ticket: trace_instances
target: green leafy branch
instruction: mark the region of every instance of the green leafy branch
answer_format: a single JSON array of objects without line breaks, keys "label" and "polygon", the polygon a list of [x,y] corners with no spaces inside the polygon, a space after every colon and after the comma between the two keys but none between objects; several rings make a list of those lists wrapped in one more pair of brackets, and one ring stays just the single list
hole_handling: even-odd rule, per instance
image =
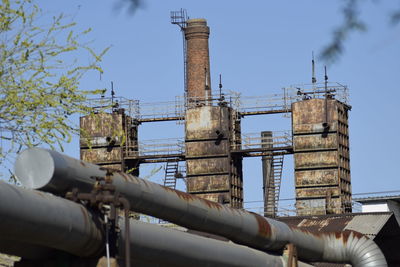
[{"label": "green leafy branch", "polygon": [[[100,65],[101,60],[109,48],[104,49],[98,53],[88,46],[82,43],[82,39],[90,33],[91,29],[76,33],[74,31],[76,24],[72,22],[67,22],[64,14],[54,17],[49,25],[40,26],[38,22],[43,15],[41,9],[30,0],[13,1],[2,0],[0,7],[0,140],[7,143],[0,151],[0,158],[4,159],[7,154],[17,152],[23,148],[47,144],[52,148],[57,147],[62,149],[63,142],[70,141],[73,135],[79,132],[78,127],[70,119],[72,114],[90,114],[93,110],[85,104],[88,98],[101,93],[103,89],[84,90],[80,89],[79,83],[83,76],[89,71],[103,72]],[[88,54],[91,59],[86,65],[79,65],[76,59],[83,53]]]}]

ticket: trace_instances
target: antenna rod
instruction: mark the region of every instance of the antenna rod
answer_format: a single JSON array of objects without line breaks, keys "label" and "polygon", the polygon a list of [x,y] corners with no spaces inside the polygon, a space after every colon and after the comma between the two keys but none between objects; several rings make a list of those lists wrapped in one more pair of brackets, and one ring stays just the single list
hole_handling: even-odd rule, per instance
[{"label": "antenna rod", "polygon": [[324,78],[325,82],[325,122],[323,124],[324,129],[327,130],[328,130],[329,126],[328,121],[328,84],[327,86],[328,81],[327,70],[326,66],[324,66],[324,70],[325,74]]},{"label": "antenna rod", "polygon": [[315,84],[317,81],[315,75],[315,66],[314,55],[314,51],[312,51],[312,84]]},{"label": "antenna rod", "polygon": [[326,66],[324,66],[325,76],[324,75],[325,85],[325,95],[327,98],[328,92],[327,85],[328,81],[327,70]]},{"label": "antenna rod", "polygon": [[111,94],[112,108],[113,108],[114,106],[113,101],[114,103],[114,97],[115,93],[113,87],[113,81],[111,81]]},{"label": "antenna rod", "polygon": [[219,78],[219,90],[220,100],[222,97],[222,76],[220,73]]}]

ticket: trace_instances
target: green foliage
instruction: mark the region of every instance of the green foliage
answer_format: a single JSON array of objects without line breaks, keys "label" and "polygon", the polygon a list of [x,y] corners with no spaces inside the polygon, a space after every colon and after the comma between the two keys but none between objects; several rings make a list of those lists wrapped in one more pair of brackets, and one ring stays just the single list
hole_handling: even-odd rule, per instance
[{"label": "green foliage", "polygon": [[[66,22],[66,18],[62,14],[53,18],[51,23],[43,26],[41,20],[44,15],[40,8],[31,0],[24,0],[16,1],[2,0],[0,7],[0,140],[2,144],[0,152],[0,162],[7,154],[17,152],[23,148],[45,144],[62,149],[62,143],[71,140],[72,135],[79,132],[77,128],[71,121],[71,115],[79,113],[87,114],[92,111],[85,104],[89,96],[102,93],[102,90],[81,90],[78,83],[86,72],[91,71],[103,72],[99,64],[103,56],[107,52],[108,48],[98,53],[80,41],[89,33],[90,29],[77,33],[73,31],[76,27],[75,22]],[[79,65],[76,58],[83,53],[92,59],[85,65]]]},{"label": "green foliage", "polygon": [[[342,9],[343,20],[342,24],[335,29],[333,33],[332,39],[328,45],[323,49],[320,55],[323,60],[329,63],[332,63],[336,61],[344,51],[345,43],[349,36],[355,32],[365,32],[367,29],[366,23],[360,18],[360,14],[359,10],[362,5],[366,3],[365,1],[357,0],[345,0]],[[389,16],[390,22],[394,25],[400,22],[400,9],[393,11]],[[378,1],[374,3],[377,4]]]}]

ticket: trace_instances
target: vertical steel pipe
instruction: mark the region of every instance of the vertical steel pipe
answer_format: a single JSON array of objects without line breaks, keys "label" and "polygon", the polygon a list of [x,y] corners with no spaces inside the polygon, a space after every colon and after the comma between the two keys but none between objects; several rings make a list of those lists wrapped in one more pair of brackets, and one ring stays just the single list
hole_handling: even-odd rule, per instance
[{"label": "vertical steel pipe", "polygon": [[[320,233],[316,234],[304,232],[299,229],[290,227],[284,223],[242,210],[235,209],[182,192],[170,189],[121,172],[115,172],[111,178],[116,189],[128,199],[133,210],[154,216],[184,226],[188,228],[224,236],[235,242],[266,251],[280,251],[288,243],[292,243],[297,247],[299,258],[311,261],[346,262],[356,267],[365,266],[387,266],[385,258],[378,246],[371,240],[355,232]],[[36,148],[24,151],[17,159],[15,166],[15,173],[17,177],[23,184],[32,188],[63,194],[75,186],[83,190],[92,186],[95,182],[95,176],[106,176],[106,170],[98,166],[77,160],[53,151]]]}]

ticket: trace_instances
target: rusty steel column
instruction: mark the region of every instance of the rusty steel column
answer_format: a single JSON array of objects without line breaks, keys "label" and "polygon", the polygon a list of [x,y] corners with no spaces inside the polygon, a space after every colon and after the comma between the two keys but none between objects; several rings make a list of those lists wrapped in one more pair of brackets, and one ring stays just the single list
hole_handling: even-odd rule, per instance
[{"label": "rusty steel column", "polygon": [[343,103],[335,99],[309,99],[292,103],[292,110],[293,144],[295,169],[296,203],[297,215],[339,214],[351,212],[351,189],[349,147],[348,118],[348,111],[350,107]]},{"label": "rusty steel column", "polygon": [[238,208],[242,208],[243,197],[242,182],[242,157],[231,153],[231,145],[240,141],[240,121],[236,117],[233,109],[223,105],[213,106],[211,92],[210,65],[208,40],[210,30],[205,19],[191,19],[187,21],[187,26],[184,30],[186,42],[187,100],[188,107],[185,117],[185,133],[187,188],[188,192],[209,200],[229,205]]},{"label": "rusty steel column", "polygon": [[204,101],[211,96],[211,85],[210,70],[209,49],[208,40],[210,31],[205,19],[189,19],[187,22],[187,26],[185,29],[185,37],[187,44],[186,64],[187,76],[187,98],[191,101]]},{"label": "rusty steel column", "polygon": [[[273,160],[272,162],[273,156],[271,155],[269,156],[262,156],[262,166],[263,180],[264,202],[264,217],[275,217],[275,209],[276,211],[275,202],[275,191],[273,171]],[[272,141],[273,143],[272,135],[272,131],[261,131],[261,137],[262,147],[272,148]]]},{"label": "rusty steel column", "polygon": [[[237,208],[242,208],[243,198],[242,156],[231,153],[234,132],[239,132],[240,137],[240,124],[235,122],[233,117],[234,112],[230,107],[212,106],[199,106],[199,107],[188,109],[186,113],[185,135],[187,188],[187,192],[212,201],[228,205]],[[239,129],[235,131],[234,127]]]},{"label": "rusty steel column", "polygon": [[126,115],[124,109],[118,109],[110,113],[99,113],[80,117],[80,158],[85,161],[97,164],[112,169],[125,172],[129,170],[133,175],[139,175],[138,160],[125,161],[126,155],[136,155],[138,148],[137,144],[138,138],[138,128],[137,124],[130,116]]}]

